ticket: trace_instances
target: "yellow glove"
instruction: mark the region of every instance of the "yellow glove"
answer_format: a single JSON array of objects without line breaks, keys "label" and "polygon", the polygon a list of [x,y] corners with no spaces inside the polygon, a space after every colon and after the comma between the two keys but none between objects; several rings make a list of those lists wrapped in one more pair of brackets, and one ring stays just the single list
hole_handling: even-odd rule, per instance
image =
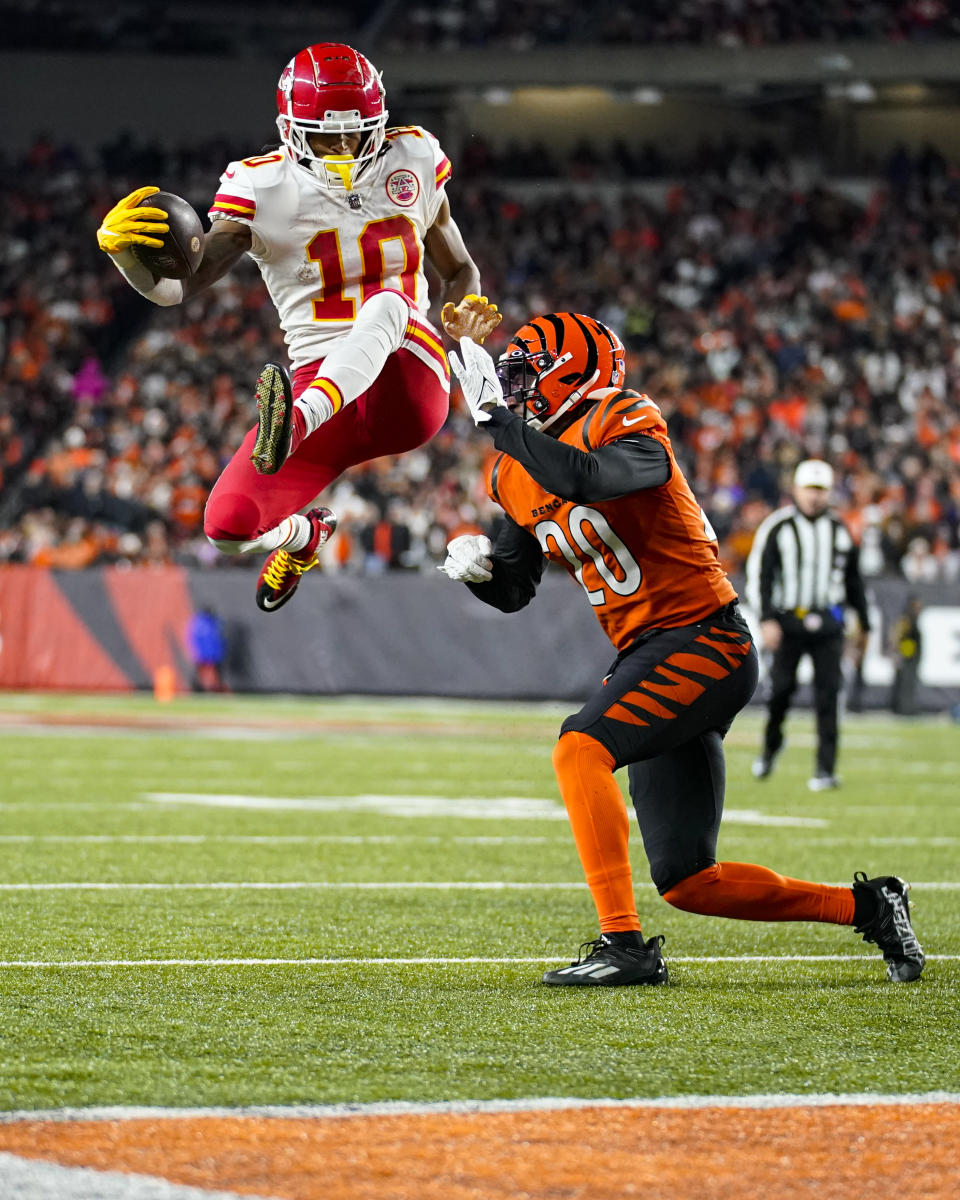
[{"label": "yellow glove", "polygon": [[163,241],[149,234],[168,232],[169,226],[165,223],[169,214],[163,209],[150,207],[138,208],[140,201],[159,192],[159,187],[147,186],[138,189],[123,199],[107,213],[97,233],[98,244],[101,250],[112,255],[117,254],[135,244],[159,248],[163,246]]},{"label": "yellow glove", "polygon": [[496,305],[490,304],[486,297],[469,294],[458,304],[448,303],[444,305],[441,314],[441,322],[446,333],[452,338],[458,341],[464,337],[470,337],[478,346],[501,323],[502,317]]}]

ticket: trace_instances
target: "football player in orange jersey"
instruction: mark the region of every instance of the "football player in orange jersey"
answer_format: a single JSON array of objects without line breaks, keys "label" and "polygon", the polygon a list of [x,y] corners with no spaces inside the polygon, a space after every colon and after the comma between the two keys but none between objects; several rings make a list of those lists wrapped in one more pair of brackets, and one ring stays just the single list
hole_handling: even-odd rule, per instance
[{"label": "football player in orange jersey", "polygon": [[484,536],[464,535],[451,541],[442,571],[503,612],[517,611],[532,600],[547,559],[558,563],[576,578],[618,654],[602,684],[578,712],[564,721],[553,755],[555,772],[600,921],[600,937],[583,945],[578,963],[545,973],[544,983],[577,987],[666,983],[660,936],[644,939],[637,911],[628,848],[629,822],[613,772],[624,765],[654,883],[667,902],[689,912],[751,920],[807,920],[851,926],[883,951],[889,980],[904,982],[920,977],[925,958],[910,923],[906,884],[897,877],[856,875],[851,888],[790,879],[758,864],[716,861],[725,782],[723,736],[755,690],[758,657],[732,587],[719,562],[715,536],[676,462],[661,412],[651,398],[624,388],[624,349],[616,334],[589,316],[560,312],[535,318],[516,332],[496,367],[469,335],[459,337],[462,357],[449,356],[473,416],[500,452],[489,470],[487,487],[508,518],[494,545]]}]

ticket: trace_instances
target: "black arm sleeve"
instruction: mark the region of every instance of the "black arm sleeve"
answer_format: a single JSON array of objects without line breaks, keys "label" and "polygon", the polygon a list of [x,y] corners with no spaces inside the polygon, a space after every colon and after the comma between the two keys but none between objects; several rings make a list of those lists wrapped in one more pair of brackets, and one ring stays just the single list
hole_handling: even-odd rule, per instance
[{"label": "black arm sleeve", "polygon": [[773,588],[776,577],[781,568],[781,561],[778,537],[779,529],[775,529],[771,532],[763,548],[760,565],[759,578],[760,620],[776,619],[776,614],[772,602]]},{"label": "black arm sleeve", "polygon": [[481,583],[470,583],[466,585],[478,598],[503,612],[514,612],[526,606],[533,598],[543,573],[545,561],[541,547],[536,538],[507,516],[496,537],[492,554],[492,580]]},{"label": "black arm sleeve", "polygon": [[593,451],[582,451],[541,432],[530,429],[520,417],[504,408],[497,408],[485,426],[493,436],[496,447],[520,463],[538,484],[552,494],[576,503],[589,503],[613,499],[638,490],[660,486],[668,481],[672,469],[666,448],[654,438],[643,434],[618,439]]},{"label": "black arm sleeve", "polygon": [[870,631],[870,626],[865,588],[859,565],[859,547],[854,544],[846,559],[845,570],[845,581],[847,602],[857,613],[861,630],[865,633]]}]

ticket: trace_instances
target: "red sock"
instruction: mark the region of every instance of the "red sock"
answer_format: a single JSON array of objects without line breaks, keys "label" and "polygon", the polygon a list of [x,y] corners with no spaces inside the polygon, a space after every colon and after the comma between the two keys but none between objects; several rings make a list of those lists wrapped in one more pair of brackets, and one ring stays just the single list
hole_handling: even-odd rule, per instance
[{"label": "red sock", "polygon": [[568,732],[561,737],[554,748],[553,763],[579,855],[598,914],[602,932],[639,931],[641,926],[636,907],[628,852],[629,820],[620,790],[613,776],[614,760],[609,751],[594,739],[578,732]]},{"label": "red sock", "polygon": [[854,917],[854,901],[852,888],[823,885],[782,876],[765,867],[748,863],[725,862],[716,864],[684,879],[664,893],[664,899],[677,908],[698,914],[750,920],[779,921],[808,921],[852,925]]}]

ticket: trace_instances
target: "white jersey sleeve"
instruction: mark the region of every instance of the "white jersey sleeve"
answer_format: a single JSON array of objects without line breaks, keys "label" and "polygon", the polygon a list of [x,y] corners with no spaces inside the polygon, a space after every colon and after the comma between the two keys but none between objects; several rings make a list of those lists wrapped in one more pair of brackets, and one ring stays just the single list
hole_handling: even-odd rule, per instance
[{"label": "white jersey sleeve", "polygon": [[256,196],[253,184],[242,161],[236,161],[228,164],[220,178],[216,194],[207,214],[211,222],[227,218],[251,225],[256,215]]}]

